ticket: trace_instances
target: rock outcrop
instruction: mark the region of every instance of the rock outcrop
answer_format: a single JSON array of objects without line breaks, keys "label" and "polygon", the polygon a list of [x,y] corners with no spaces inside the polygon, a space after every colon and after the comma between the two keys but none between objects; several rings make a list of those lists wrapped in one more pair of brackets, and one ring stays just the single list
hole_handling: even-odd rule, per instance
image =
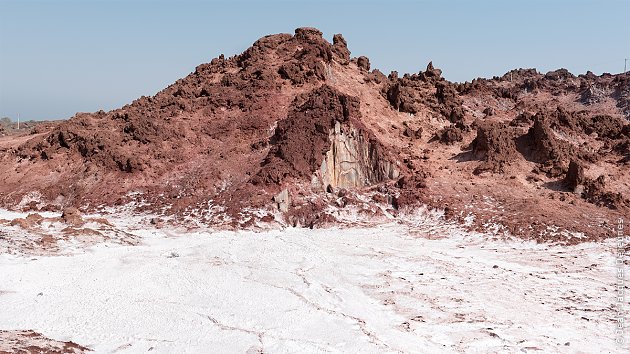
[{"label": "rock outcrop", "polygon": [[572,160],[569,165],[567,173],[565,178],[563,181],[566,186],[572,191],[576,191],[578,187],[582,185],[585,180],[584,171],[584,167],[579,162]]},{"label": "rock outcrop", "polygon": [[354,127],[335,122],[335,126],[331,131],[329,137],[331,144],[319,170],[316,174],[318,178],[317,182],[321,186],[336,188],[349,188],[353,189],[375,184],[388,180],[398,179],[400,172],[394,163],[385,158],[384,147],[367,134]]},{"label": "rock outcrop", "polygon": [[497,173],[505,172],[506,166],[515,161],[518,157],[515,141],[515,131],[508,124],[497,122],[491,123],[479,122],[477,129],[477,135],[471,144],[472,153],[475,158],[483,162],[474,170],[475,175],[485,171],[489,171]]},{"label": "rock outcrop", "polygon": [[368,71],[370,70],[370,63],[369,58],[368,58],[364,56],[361,56],[357,58],[357,66],[361,69]]},{"label": "rock outcrop", "polygon": [[615,192],[608,190],[606,186],[605,177],[602,175],[595,180],[587,179],[584,184],[582,195],[587,201],[601,207],[606,207],[612,209],[626,208],[630,206],[630,200],[626,198],[619,192]]},{"label": "rock outcrop", "polygon": [[575,148],[565,141],[558,139],[555,132],[551,127],[547,119],[542,114],[537,114],[534,118],[534,123],[527,133],[519,139],[521,152],[529,159],[540,164],[542,170],[552,176],[558,176],[566,171],[570,159],[577,156]]},{"label": "rock outcrop", "polygon": [[448,126],[439,131],[437,135],[435,136],[435,140],[437,140],[444,144],[448,145],[452,145],[459,142],[463,141],[463,134],[461,129],[455,126]]},{"label": "rock outcrop", "polygon": [[399,111],[414,114],[420,112],[424,107],[435,111],[452,122],[463,128],[463,123],[464,113],[462,107],[462,101],[454,85],[441,77],[441,70],[434,67],[431,61],[427,66],[426,71],[411,75],[406,74],[403,78],[398,78],[396,71],[389,77],[390,83],[384,90],[384,94],[392,106]]},{"label": "rock outcrop", "polygon": [[360,102],[357,98],[344,95],[329,86],[325,85],[295,99],[294,106],[286,119],[280,121],[269,143],[271,147],[260,171],[252,181],[256,184],[281,184],[288,178],[310,180],[321,190],[325,190],[329,185],[335,188],[357,188],[399,177],[399,172],[394,163],[386,159],[387,154],[384,147],[361,124]]},{"label": "rock outcrop", "polygon": [[263,163],[260,171],[253,180],[256,184],[282,183],[286,178],[310,178],[313,173],[321,167],[326,152],[330,150],[331,142],[329,136],[336,123],[346,123],[352,119],[356,120],[360,118],[359,102],[357,98],[344,95],[329,86],[325,85],[295,98],[288,116],[279,122],[269,142],[271,147]]},{"label": "rock outcrop", "polygon": [[333,37],[333,46],[332,50],[337,56],[340,63],[344,65],[348,64],[350,60],[350,55],[351,53],[347,47],[347,43],[342,34],[335,34]]}]

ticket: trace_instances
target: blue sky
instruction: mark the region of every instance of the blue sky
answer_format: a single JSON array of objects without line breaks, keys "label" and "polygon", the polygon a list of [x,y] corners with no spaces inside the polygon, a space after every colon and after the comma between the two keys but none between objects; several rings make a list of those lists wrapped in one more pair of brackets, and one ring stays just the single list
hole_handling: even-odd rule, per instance
[{"label": "blue sky", "polygon": [[507,1],[503,0],[381,1],[223,1],[71,0],[0,0],[0,116],[16,117],[19,112],[23,119],[51,119],[68,118],[75,113],[117,108],[142,95],[151,95],[194,70],[196,66],[223,53],[227,56],[240,53],[261,36],[273,33],[292,33],[296,27],[313,26],[321,29],[329,41],[336,32],[344,35],[354,56],[367,55],[374,67],[382,71],[417,72],[424,69],[431,59],[451,81],[469,81],[476,77],[500,75],[513,68],[534,67],[543,72],[564,66],[575,74],[590,70],[596,73],[623,71],[624,58],[630,58],[630,0],[553,0]]}]

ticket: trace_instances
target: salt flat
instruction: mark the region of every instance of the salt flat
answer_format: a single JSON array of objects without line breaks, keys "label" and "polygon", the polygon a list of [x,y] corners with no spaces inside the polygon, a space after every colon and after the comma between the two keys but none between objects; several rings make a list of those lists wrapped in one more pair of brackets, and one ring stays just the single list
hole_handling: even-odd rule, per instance
[{"label": "salt flat", "polygon": [[492,241],[479,234],[464,233],[456,227],[427,220],[415,229],[395,224],[366,228],[313,230],[292,228],[261,232],[196,231],[192,232],[153,228],[118,221],[143,240],[135,246],[105,242],[65,254],[40,256],[12,254],[0,254],[0,329],[30,329],[57,340],[73,341],[101,353],[260,353],[364,353],[397,352],[411,353],[484,352],[624,352],[614,341],[614,261],[611,245],[587,243],[569,248],[518,241]]}]

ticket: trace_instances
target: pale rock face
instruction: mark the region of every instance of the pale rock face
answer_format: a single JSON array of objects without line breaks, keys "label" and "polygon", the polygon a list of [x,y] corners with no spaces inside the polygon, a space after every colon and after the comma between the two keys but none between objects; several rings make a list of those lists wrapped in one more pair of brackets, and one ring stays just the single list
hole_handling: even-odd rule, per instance
[{"label": "pale rock face", "polygon": [[358,188],[381,182],[390,179],[396,179],[400,173],[393,163],[382,158],[371,143],[354,127],[342,127],[338,121],[330,134],[331,148],[327,153],[318,172],[323,188],[330,186],[334,188]]},{"label": "pale rock face", "polygon": [[289,194],[287,189],[283,189],[282,191],[273,198],[275,203],[276,203],[278,209],[282,212],[288,212],[288,210],[290,203],[290,199]]}]

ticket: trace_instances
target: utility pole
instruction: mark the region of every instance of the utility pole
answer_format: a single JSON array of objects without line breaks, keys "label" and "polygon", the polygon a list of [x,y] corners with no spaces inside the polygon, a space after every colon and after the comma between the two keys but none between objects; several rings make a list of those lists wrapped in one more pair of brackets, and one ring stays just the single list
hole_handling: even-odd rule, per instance
[{"label": "utility pole", "polygon": [[20,128],[20,115],[18,112],[17,119],[17,130],[21,129]]},{"label": "utility pole", "polygon": [[626,71],[627,63],[628,59],[626,59],[628,58],[624,59],[624,73],[626,73],[627,69]]}]

